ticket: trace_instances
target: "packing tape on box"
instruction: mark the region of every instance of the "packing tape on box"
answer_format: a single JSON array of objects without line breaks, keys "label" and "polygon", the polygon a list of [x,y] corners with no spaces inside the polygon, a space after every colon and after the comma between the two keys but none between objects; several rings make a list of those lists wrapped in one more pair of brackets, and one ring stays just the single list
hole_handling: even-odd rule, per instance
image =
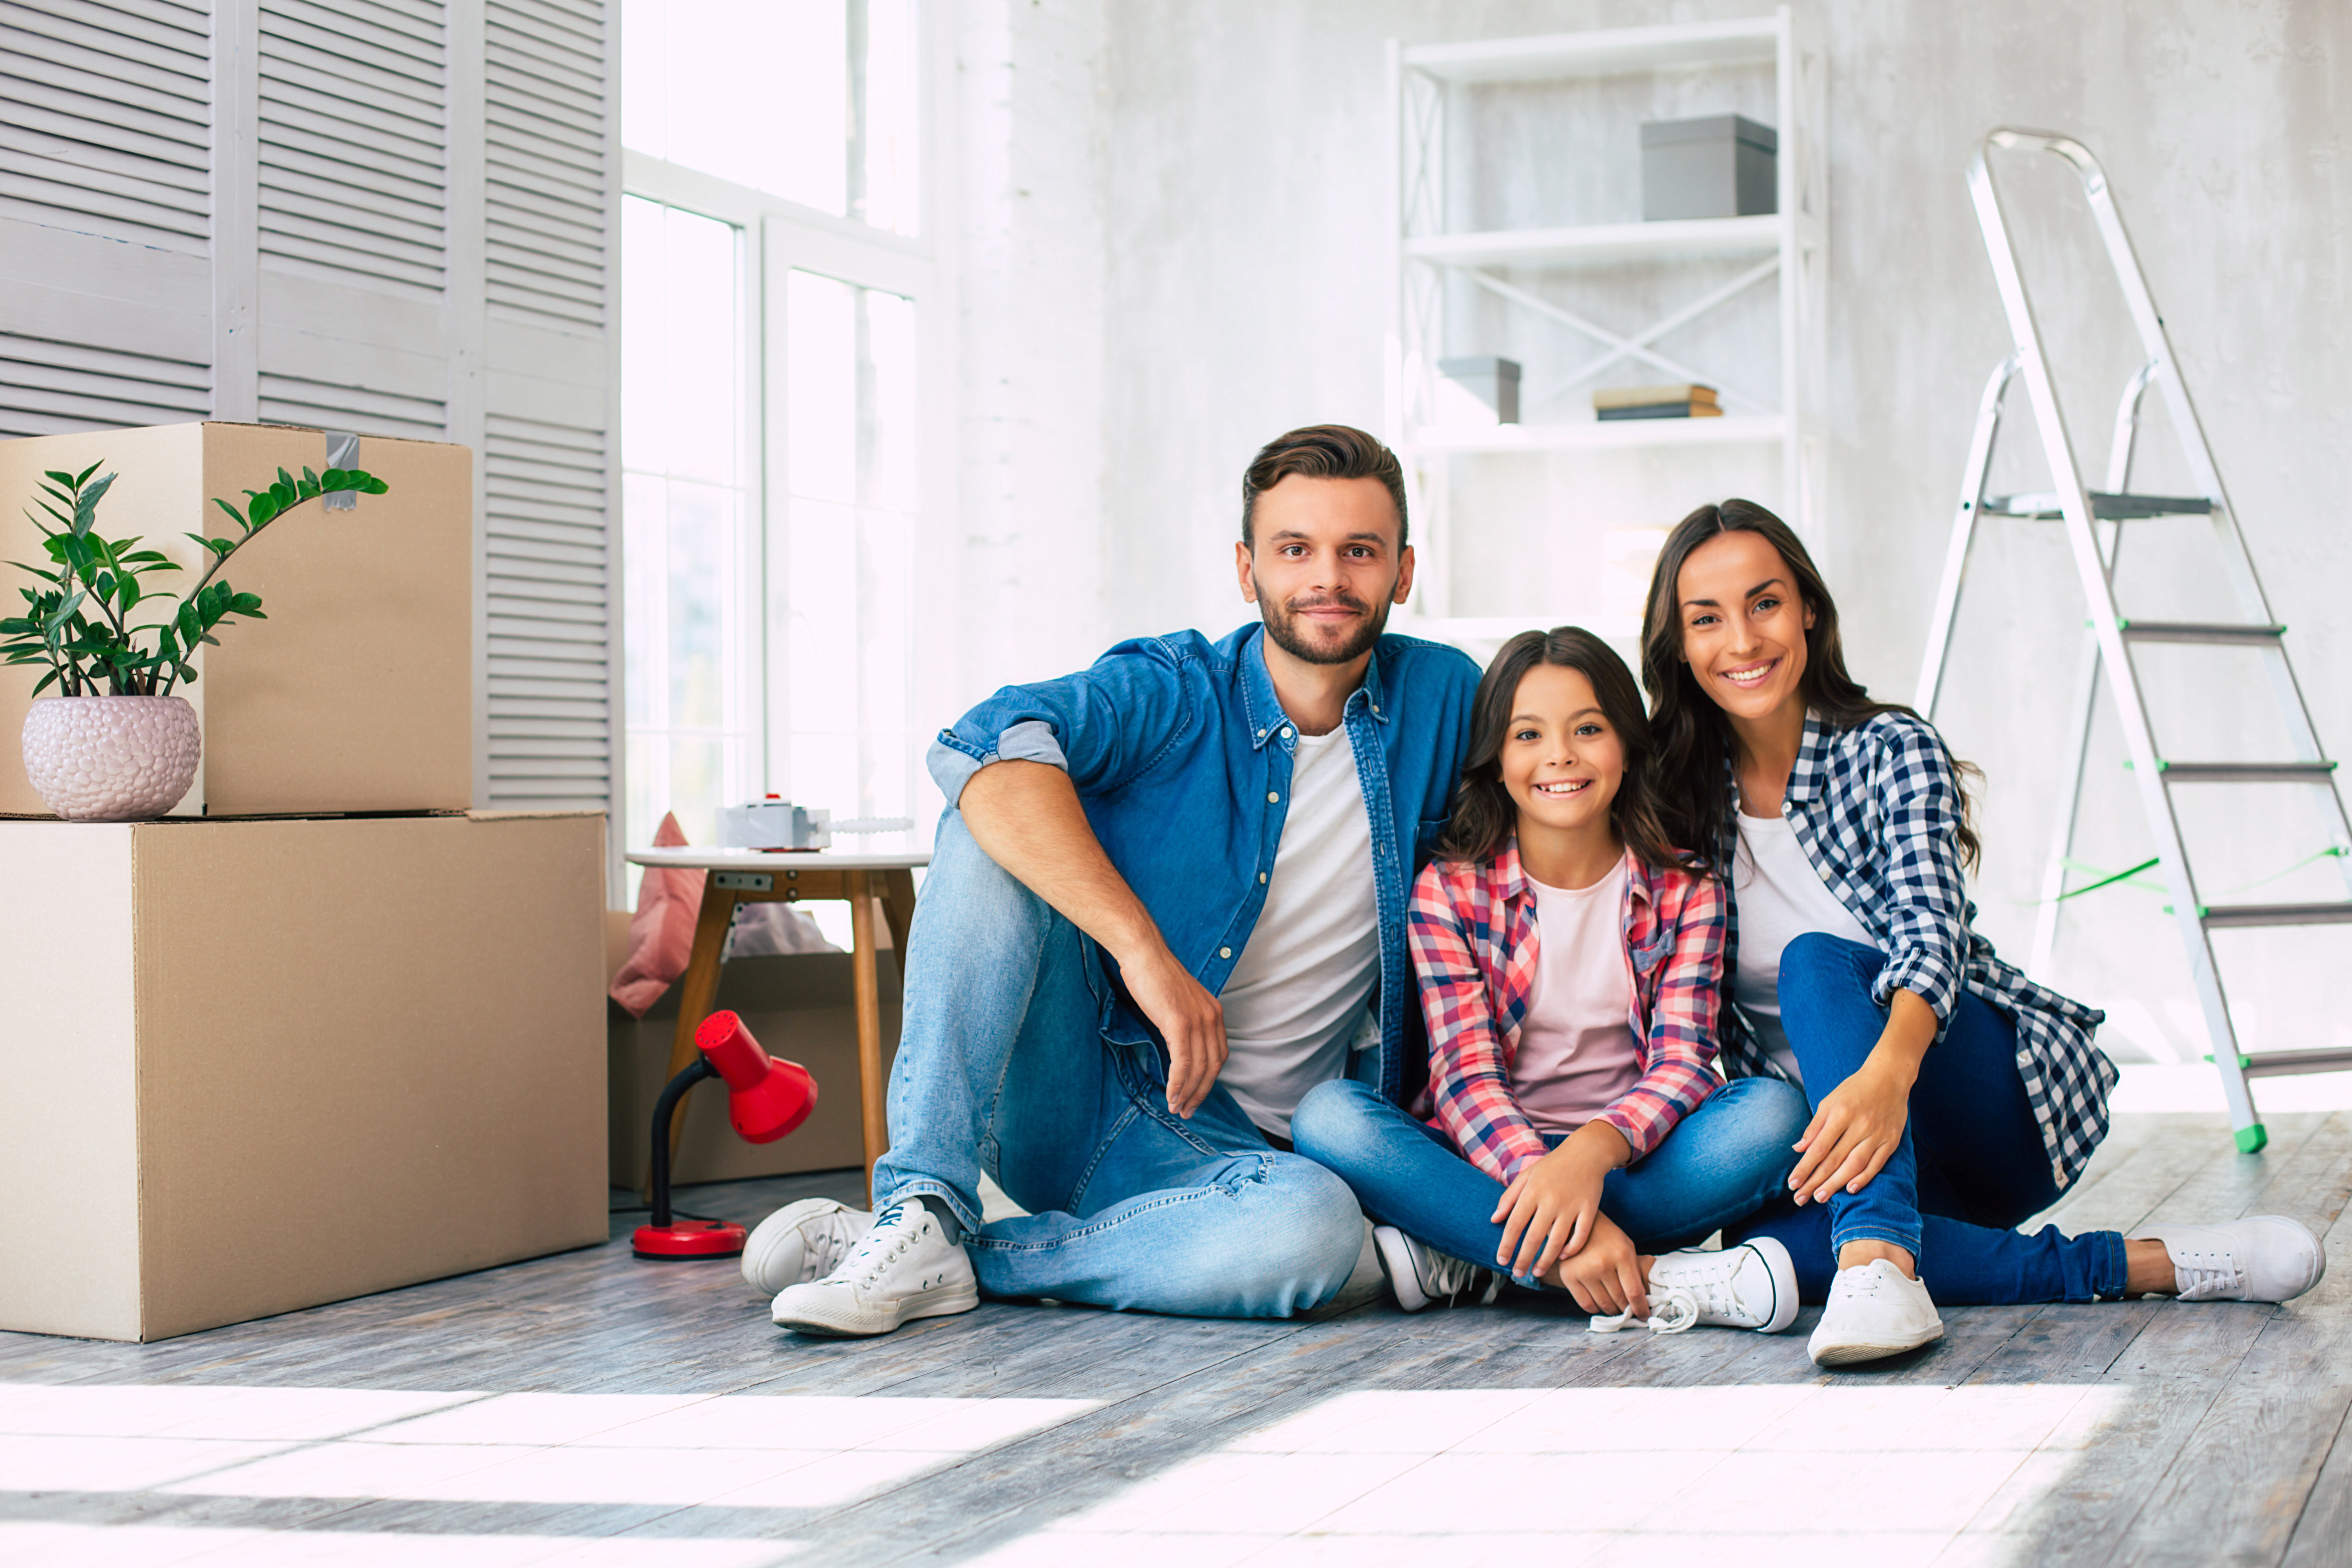
[{"label": "packing tape on box", "polygon": [[[325,468],[349,469],[358,467],[360,438],[356,433],[329,430],[324,432],[326,447]],[[356,510],[358,498],[356,492],[341,491],[327,494],[321,498],[322,509],[328,510]]]}]

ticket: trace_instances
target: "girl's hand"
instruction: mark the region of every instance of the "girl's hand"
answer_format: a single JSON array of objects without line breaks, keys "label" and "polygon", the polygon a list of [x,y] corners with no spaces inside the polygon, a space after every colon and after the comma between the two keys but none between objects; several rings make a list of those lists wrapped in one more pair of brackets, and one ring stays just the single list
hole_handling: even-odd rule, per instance
[{"label": "girl's hand", "polygon": [[1614,1315],[1630,1310],[1644,1320],[1652,1314],[1637,1255],[1630,1237],[1604,1215],[1597,1216],[1591,1240],[1576,1256],[1559,1261],[1556,1279],[1588,1313]]},{"label": "girl's hand", "polygon": [[1887,1025],[1863,1067],[1825,1096],[1795,1148],[1802,1154],[1789,1181],[1797,1203],[1825,1202],[1838,1189],[1856,1194],[1875,1177],[1898,1146],[1907,1121],[1907,1101],[1922,1060],[1935,1039],[1937,1020],[1926,1001],[1908,990],[1898,988],[1891,995]]},{"label": "girl's hand", "polygon": [[1631,1149],[1620,1132],[1604,1121],[1591,1122],[1540,1160],[1526,1167],[1511,1181],[1489,1220],[1505,1225],[1496,1265],[1520,1278],[1543,1276],[1559,1258],[1576,1256],[1595,1236],[1596,1222],[1606,1223],[1598,1207],[1606,1173],[1631,1161]]}]

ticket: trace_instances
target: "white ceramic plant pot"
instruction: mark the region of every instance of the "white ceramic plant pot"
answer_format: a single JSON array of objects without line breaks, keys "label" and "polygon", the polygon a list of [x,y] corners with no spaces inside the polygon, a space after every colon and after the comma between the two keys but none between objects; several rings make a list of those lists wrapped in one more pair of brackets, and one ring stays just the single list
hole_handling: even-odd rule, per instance
[{"label": "white ceramic plant pot", "polygon": [[69,820],[129,821],[163,816],[188,792],[200,757],[200,726],[191,704],[175,695],[44,698],[30,704],[22,735],[23,755],[30,784],[53,813]]}]

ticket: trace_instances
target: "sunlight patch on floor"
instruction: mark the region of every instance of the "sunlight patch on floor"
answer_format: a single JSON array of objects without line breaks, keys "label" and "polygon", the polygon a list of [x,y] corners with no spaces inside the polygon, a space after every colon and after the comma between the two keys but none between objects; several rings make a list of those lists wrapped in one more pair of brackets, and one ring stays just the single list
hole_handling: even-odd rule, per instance
[{"label": "sunlight patch on floor", "polygon": [[1349,1393],[1237,1439],[975,1561],[1026,1568],[1316,1563],[1367,1568],[1444,1560],[1535,1560],[1555,1568],[1606,1558],[1654,1568],[1867,1561],[1876,1568],[1915,1563],[2005,1563],[2015,1542],[2000,1534],[2055,1487],[2125,1391],[2095,1385],[1920,1387],[1817,1383],[1763,1386]]}]

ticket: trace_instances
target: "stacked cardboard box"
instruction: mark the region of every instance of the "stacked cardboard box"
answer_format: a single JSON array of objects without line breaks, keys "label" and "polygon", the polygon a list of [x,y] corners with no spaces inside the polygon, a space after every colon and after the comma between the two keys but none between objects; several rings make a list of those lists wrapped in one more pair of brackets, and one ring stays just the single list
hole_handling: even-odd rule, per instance
[{"label": "stacked cardboard box", "polygon": [[[1,1147],[0,1329],[149,1341],[605,1240],[602,814],[472,814],[473,479],[465,447],[366,437],[352,461],[392,486],[341,513],[306,504],[241,552],[224,574],[263,598],[269,619],[227,627],[187,694],[202,715],[205,768],[177,816],[151,824],[0,821],[0,1099],[23,1113]],[[0,442],[0,560],[39,559],[37,531],[21,515],[45,471],[103,465],[121,476],[99,513],[109,538],[140,535],[194,567],[209,501],[328,461],[320,430],[206,424]],[[36,671],[0,668],[0,749],[14,752]],[[41,814],[20,764],[0,756],[0,815]]]}]

